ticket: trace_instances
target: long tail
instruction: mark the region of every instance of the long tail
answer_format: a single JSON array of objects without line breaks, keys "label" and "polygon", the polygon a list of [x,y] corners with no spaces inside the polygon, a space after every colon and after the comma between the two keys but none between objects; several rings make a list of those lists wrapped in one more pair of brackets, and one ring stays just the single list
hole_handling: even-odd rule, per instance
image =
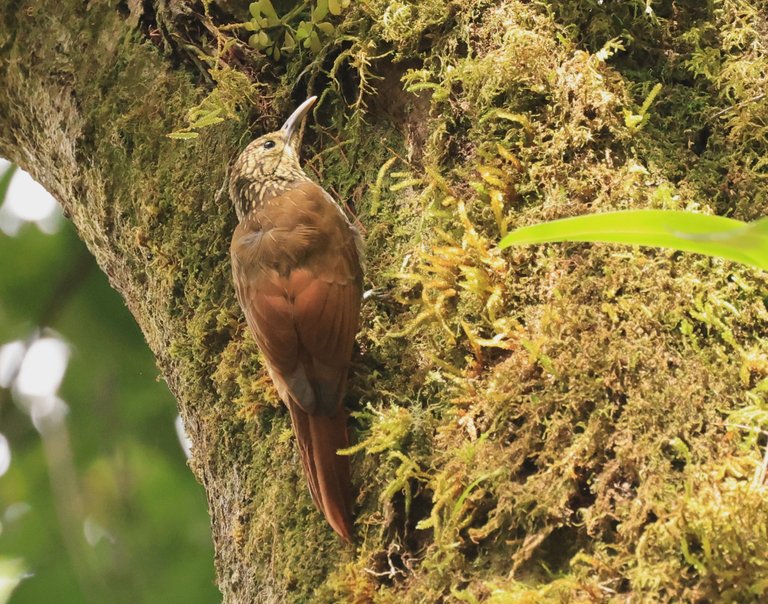
[{"label": "long tail", "polygon": [[349,461],[347,457],[337,455],[336,450],[348,447],[348,440],[345,411],[341,411],[334,417],[323,415],[307,415],[297,404],[293,403],[288,405],[308,485],[314,502],[334,530],[347,542],[352,541],[352,492]]}]

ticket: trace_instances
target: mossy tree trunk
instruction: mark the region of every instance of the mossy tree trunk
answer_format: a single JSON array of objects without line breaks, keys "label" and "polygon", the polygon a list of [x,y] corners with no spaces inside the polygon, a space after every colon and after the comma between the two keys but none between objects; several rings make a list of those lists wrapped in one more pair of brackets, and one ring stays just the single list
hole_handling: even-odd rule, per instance
[{"label": "mossy tree trunk", "polygon": [[[6,0],[0,14],[0,154],[20,164],[56,196],[143,330],[182,413],[193,447],[192,468],[208,493],[219,583],[226,602],[357,601],[603,600],[628,597],[688,600],[765,595],[768,501],[764,486],[752,480],[767,415],[766,277],[731,264],[665,252],[579,245],[500,253],[494,244],[510,227],[556,216],[628,207],[689,208],[749,219],[766,214],[766,13],[747,3],[622,3],[620,7],[578,2],[538,3],[362,1],[341,9],[311,48],[279,57],[251,50],[223,25],[248,18],[247,3]],[[368,283],[384,291],[366,304],[349,399],[358,449],[352,461],[360,490],[357,547],[343,548],[313,508],[299,470],[285,412],[277,402],[235,302],[226,251],[235,219],[225,192],[227,166],[248,139],[249,115],[258,121],[257,132],[274,125],[307,93],[323,94],[306,142],[308,164],[324,185],[353,207],[367,231]],[[186,130],[200,135],[188,141],[168,138],[195,105],[216,124]],[[658,81],[664,90],[651,109],[640,106]]]},{"label": "mossy tree trunk", "polygon": [[[226,341],[243,336],[230,284],[227,251],[233,217],[225,197],[220,202],[218,192],[224,181],[228,162],[236,152],[244,125],[229,123],[194,146],[166,138],[203,93],[192,71],[174,65],[139,31],[118,2],[44,2],[6,1],[0,13],[0,153],[28,171],[60,201],[65,211],[138,322],[175,397],[194,446],[193,470],[207,491],[216,547],[219,584],[228,601],[261,601],[255,591],[278,593],[280,581],[245,551],[239,537],[247,526],[253,481],[261,479],[252,469],[269,465],[275,459],[253,458],[249,436],[233,405],[221,404],[226,395],[217,391],[213,377]],[[289,457],[284,444],[269,455]],[[273,480],[285,480],[277,471]]]}]

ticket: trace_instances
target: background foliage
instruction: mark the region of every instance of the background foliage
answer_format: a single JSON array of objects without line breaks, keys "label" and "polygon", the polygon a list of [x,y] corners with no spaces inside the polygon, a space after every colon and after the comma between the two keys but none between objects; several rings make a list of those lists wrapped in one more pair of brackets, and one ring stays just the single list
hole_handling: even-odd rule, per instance
[{"label": "background foliage", "polygon": [[[28,415],[14,404],[10,390],[0,390],[0,429],[9,441],[12,456],[9,472],[0,478],[0,559],[19,559],[28,577],[22,581],[10,600],[13,604],[47,602],[53,598],[58,602],[214,602],[220,598],[214,584],[210,530],[204,495],[188,467],[174,429],[175,408],[173,398],[158,377],[154,360],[125,304],[111,288],[69,223],[54,234],[44,234],[32,225],[24,226],[15,238],[0,233],[0,257],[4,258],[0,279],[0,343],[29,338],[40,327],[55,330],[71,347],[70,360],[60,394],[70,408],[60,435],[37,431]],[[79,510],[72,500],[73,493],[84,505]]]}]

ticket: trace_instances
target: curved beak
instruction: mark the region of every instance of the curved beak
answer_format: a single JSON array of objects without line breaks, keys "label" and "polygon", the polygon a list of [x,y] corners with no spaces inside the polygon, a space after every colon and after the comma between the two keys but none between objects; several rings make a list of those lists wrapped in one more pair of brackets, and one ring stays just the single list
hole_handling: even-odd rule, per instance
[{"label": "curved beak", "polygon": [[296,133],[301,122],[317,99],[317,96],[311,96],[300,105],[287,119],[281,128],[281,132],[285,133],[288,141],[292,143],[292,139]]}]

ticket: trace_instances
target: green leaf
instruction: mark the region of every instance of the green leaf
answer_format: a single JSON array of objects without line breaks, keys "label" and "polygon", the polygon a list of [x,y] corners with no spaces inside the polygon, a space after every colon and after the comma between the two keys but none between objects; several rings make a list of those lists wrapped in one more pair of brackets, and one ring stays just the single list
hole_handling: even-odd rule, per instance
[{"label": "green leaf", "polygon": [[172,139],[187,140],[197,138],[200,134],[196,132],[179,131],[175,131],[166,135],[167,137]]},{"label": "green leaf", "polygon": [[328,7],[329,11],[332,15],[337,16],[341,14],[342,8],[340,0],[328,0]]},{"label": "green leaf", "polygon": [[547,222],[518,229],[505,236],[499,244],[501,248],[539,243],[569,241],[616,243],[663,247],[713,256],[768,270],[768,216],[750,224],[724,217],[669,210],[631,210],[588,215]]},{"label": "green leaf", "polygon": [[631,130],[637,130],[639,126],[643,120],[643,115],[637,114],[633,114],[632,112],[625,109],[623,110],[625,126]]},{"label": "green leaf", "polygon": [[283,45],[283,52],[290,52],[294,50],[296,45],[295,39],[293,37],[287,30],[285,33]]},{"label": "green leaf", "polygon": [[[312,30],[312,25],[302,20],[297,27],[296,32],[296,39],[300,41],[308,38]],[[309,44],[305,44],[305,48],[306,46]]]},{"label": "green leaf", "polygon": [[191,125],[190,123],[190,128],[194,129],[198,129],[218,123],[219,123],[225,120],[219,116],[222,110],[220,107],[207,113],[195,121]]},{"label": "green leaf", "polygon": [[270,0],[259,0],[259,7],[262,13],[269,18],[280,20]]},{"label": "green leaf", "polygon": [[253,48],[263,49],[271,45],[271,41],[269,35],[262,30],[250,36],[248,40],[248,44]]},{"label": "green leaf", "polygon": [[7,190],[10,184],[12,178],[18,167],[14,164],[10,164],[7,168],[0,176],[0,204],[4,200]]},{"label": "green leaf", "polygon": [[252,17],[256,18],[260,18],[261,16],[261,11],[259,6],[260,2],[252,2],[249,6],[249,10]]},{"label": "green leaf", "polygon": [[312,12],[312,21],[316,23],[320,22],[327,16],[329,8],[328,5],[328,0],[318,0],[316,8]]},{"label": "green leaf", "polygon": [[623,110],[625,124],[630,131],[635,132],[643,128],[648,118],[648,112],[652,104],[656,97],[662,89],[662,84],[657,83],[647,96],[642,105],[638,114],[636,114],[626,109]]},{"label": "green leaf", "polygon": [[322,22],[316,24],[317,29],[321,32],[326,35],[332,35],[335,29],[331,23],[326,22]]},{"label": "green leaf", "polygon": [[322,46],[319,37],[316,31],[312,31],[308,40],[309,42],[309,47],[312,52],[317,53],[321,52]]}]

